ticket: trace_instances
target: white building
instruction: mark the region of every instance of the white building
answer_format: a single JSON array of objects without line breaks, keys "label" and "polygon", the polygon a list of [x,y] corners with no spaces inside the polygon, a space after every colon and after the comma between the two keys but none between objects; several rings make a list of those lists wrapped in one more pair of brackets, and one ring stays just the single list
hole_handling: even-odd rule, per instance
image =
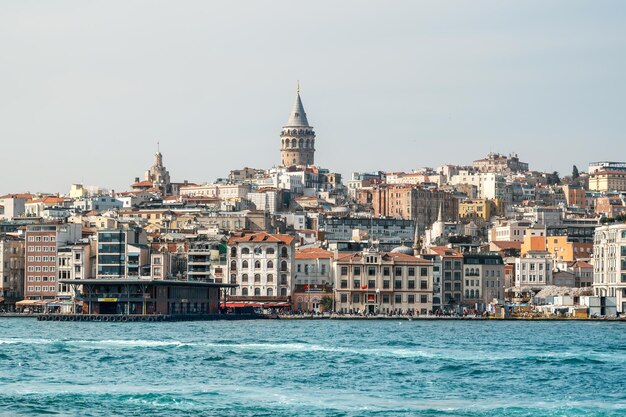
[{"label": "white building", "polygon": [[626,312],[626,224],[614,224],[596,228],[594,240],[593,262],[594,268],[594,276],[593,283],[594,295],[608,297],[616,297],[617,310],[620,314]]},{"label": "white building", "polygon": [[228,242],[228,262],[230,282],[240,286],[232,289],[231,295],[246,297],[287,297],[291,294],[293,278],[293,268],[295,252],[295,240],[293,236],[277,234],[269,234],[265,232],[261,232],[231,237]]},{"label": "white building", "polygon": [[518,287],[528,286],[535,287],[548,285],[552,285],[553,281],[553,260],[548,252],[538,251],[529,251],[526,257],[515,258],[515,286]]}]

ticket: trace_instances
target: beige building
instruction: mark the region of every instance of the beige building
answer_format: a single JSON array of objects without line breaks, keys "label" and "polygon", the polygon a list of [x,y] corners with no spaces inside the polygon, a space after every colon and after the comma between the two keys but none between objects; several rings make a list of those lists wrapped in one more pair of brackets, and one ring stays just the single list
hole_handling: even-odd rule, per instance
[{"label": "beige building", "polygon": [[596,228],[594,239],[593,261],[594,269],[593,288],[595,296],[601,296],[616,297],[617,310],[620,314],[626,312],[626,224],[613,224]]},{"label": "beige building", "polygon": [[599,171],[594,173],[589,176],[589,190],[602,192],[611,191],[626,191],[626,172],[622,171],[608,171]]},{"label": "beige building", "polygon": [[335,311],[346,313],[387,314],[393,313],[404,314],[427,314],[432,311],[433,293],[433,263],[429,261],[405,253],[395,252],[381,252],[373,248],[363,252],[343,255],[339,255],[334,262],[335,286]]}]

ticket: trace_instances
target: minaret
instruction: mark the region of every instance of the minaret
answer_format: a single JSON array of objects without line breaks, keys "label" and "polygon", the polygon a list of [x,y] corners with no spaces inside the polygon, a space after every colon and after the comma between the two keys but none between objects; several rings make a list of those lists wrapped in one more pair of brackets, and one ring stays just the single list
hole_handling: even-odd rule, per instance
[{"label": "minaret", "polygon": [[281,134],[281,166],[287,166],[298,165],[305,166],[314,164],[315,140],[315,133],[312,126],[309,125],[300,95],[299,82],[294,105],[287,123],[282,129]]},{"label": "minaret", "polygon": [[413,249],[414,255],[414,256],[418,256],[420,254],[421,250],[419,227],[419,226],[416,219],[415,225]]}]

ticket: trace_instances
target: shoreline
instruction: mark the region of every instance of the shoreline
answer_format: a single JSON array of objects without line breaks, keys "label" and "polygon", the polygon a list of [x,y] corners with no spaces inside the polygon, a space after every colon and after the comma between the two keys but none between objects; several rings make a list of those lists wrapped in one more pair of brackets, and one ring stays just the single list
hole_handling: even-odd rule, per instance
[{"label": "shoreline", "polygon": [[605,317],[591,318],[559,317],[456,317],[419,316],[415,317],[401,316],[321,316],[299,315],[239,315],[235,314],[223,315],[183,316],[143,315],[105,315],[39,314],[0,313],[0,318],[29,318],[41,321],[99,322],[163,322],[186,321],[212,321],[223,320],[227,321],[240,320],[314,320],[363,321],[461,321],[474,322],[497,321],[549,321],[622,322],[626,323],[626,318]]}]

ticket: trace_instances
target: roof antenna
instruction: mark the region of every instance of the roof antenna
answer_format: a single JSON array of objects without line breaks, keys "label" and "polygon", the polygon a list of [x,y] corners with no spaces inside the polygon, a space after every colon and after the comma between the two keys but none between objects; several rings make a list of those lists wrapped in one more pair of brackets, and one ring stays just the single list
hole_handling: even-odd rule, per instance
[{"label": "roof antenna", "polygon": [[300,84],[298,79],[297,81],[297,92],[299,95],[300,91]]}]

